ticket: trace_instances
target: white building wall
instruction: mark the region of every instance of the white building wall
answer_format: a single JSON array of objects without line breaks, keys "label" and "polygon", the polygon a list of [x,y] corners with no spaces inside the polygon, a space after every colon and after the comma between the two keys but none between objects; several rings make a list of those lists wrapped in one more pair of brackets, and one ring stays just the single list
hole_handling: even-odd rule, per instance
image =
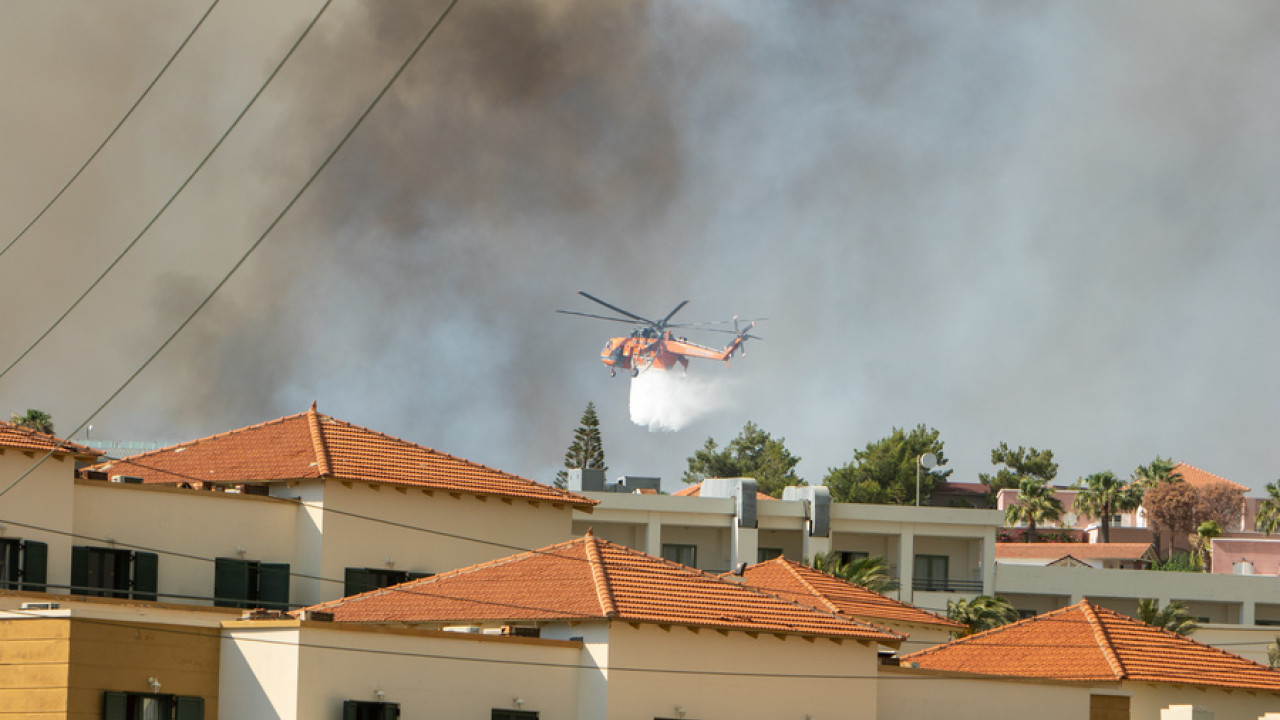
[{"label": "white building wall", "polygon": [[877,716],[881,720],[990,720],[994,718],[1034,718],[1038,720],[1086,720],[1089,716],[1090,689],[1084,686],[1023,681],[955,677],[896,667],[880,667]]},{"label": "white building wall", "polygon": [[26,452],[11,448],[0,448],[0,490],[30,470],[26,477],[0,498],[0,537],[35,540],[48,544],[47,581],[64,588],[49,588],[55,592],[64,592],[70,578],[70,549],[73,543],[68,534],[73,531],[75,499],[73,490],[74,474],[74,459],[64,456],[54,456],[32,469],[45,453],[41,452]]},{"label": "white building wall", "polygon": [[754,637],[736,630],[723,634],[708,628],[695,633],[687,627],[673,626],[668,630],[649,624],[634,627],[624,622],[613,622],[610,632],[608,720],[648,720],[679,717],[678,707],[691,719],[775,720],[779,718],[840,718],[846,720],[869,720],[876,717],[876,649],[855,641],[812,640],[762,633]]}]

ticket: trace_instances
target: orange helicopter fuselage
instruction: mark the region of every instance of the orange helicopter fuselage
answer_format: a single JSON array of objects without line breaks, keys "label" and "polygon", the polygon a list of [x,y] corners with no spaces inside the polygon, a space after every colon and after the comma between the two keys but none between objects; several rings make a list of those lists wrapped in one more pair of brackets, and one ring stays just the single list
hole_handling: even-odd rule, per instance
[{"label": "orange helicopter fuselage", "polygon": [[668,329],[660,336],[648,331],[639,331],[629,336],[609,338],[601,353],[601,361],[615,371],[619,369],[632,370],[633,375],[648,368],[669,369],[678,364],[687,369],[689,357],[728,361],[742,343],[742,337],[736,338],[729,346],[720,350],[692,343],[683,338],[676,338]]}]

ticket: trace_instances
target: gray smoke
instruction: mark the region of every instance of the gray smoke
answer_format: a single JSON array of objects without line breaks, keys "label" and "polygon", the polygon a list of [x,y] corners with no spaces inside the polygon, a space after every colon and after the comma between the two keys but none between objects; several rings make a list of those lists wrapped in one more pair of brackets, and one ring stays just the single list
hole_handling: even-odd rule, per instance
[{"label": "gray smoke", "polygon": [[[941,430],[956,480],[974,480],[998,442],[1053,448],[1067,480],[1108,467],[1121,474],[1161,453],[1256,487],[1277,478],[1269,450],[1280,425],[1280,340],[1276,339],[1280,158],[1279,7],[1241,2],[1038,3],[629,2],[464,0],[368,122],[220,297],[95,423],[95,438],[191,438],[304,410],[315,399],[323,412],[533,478],[550,480],[588,400],[597,404],[610,472],[663,476],[673,490],[687,458],[709,435],[724,445],[750,420],[788,443],[810,483],[894,427],[925,423]],[[201,178],[79,312],[0,386],[3,412],[43,407],[68,431],[133,370],[275,215],[443,5],[340,1]],[[139,229],[227,125],[320,3],[224,0],[185,56],[91,172],[20,245],[0,259],[0,357],[6,364],[60,312]],[[206,5],[136,0],[87,9],[28,3],[0,5],[0,241],[19,229],[108,131]],[[684,321],[769,316],[733,369],[694,360],[691,381],[733,380],[732,402],[673,433],[649,433],[629,422],[629,384],[599,363],[599,346],[626,326],[553,314],[555,308],[586,310],[580,288],[645,317],[660,317],[685,298]]]}]

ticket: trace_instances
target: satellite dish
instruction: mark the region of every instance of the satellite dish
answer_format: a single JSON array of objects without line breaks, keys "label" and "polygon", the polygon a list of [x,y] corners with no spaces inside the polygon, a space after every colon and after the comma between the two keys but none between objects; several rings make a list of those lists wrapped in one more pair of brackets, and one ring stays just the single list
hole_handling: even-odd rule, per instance
[{"label": "satellite dish", "polygon": [[925,453],[920,456],[920,463],[923,468],[928,469],[932,469],[938,464],[937,457],[932,453]]}]

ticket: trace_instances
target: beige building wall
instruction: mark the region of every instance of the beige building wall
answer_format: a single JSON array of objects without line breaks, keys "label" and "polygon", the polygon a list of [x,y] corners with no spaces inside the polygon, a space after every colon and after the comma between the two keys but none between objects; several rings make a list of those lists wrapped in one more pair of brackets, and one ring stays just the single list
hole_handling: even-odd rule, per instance
[{"label": "beige building wall", "polygon": [[42,618],[14,619],[0,619],[0,718],[29,718],[33,720],[50,720],[67,717],[67,708],[71,625],[65,618]]},{"label": "beige building wall", "polygon": [[[292,563],[296,563],[299,511],[296,504],[268,497],[150,485],[129,485],[90,480],[76,480],[75,528],[80,537],[73,544],[136,549],[159,549],[158,589],[161,601],[174,600],[195,602],[194,598],[212,598],[214,586],[214,557],[242,557],[249,560]],[[67,569],[63,584],[69,581],[69,546],[63,554]],[[114,546],[104,540],[114,539]]]},{"label": "beige building wall", "polygon": [[47,578],[50,583],[66,585],[69,581],[71,545],[76,499],[73,491],[74,475],[74,458],[60,455],[53,456],[31,470],[44,453],[0,447],[0,478],[5,479],[1,489],[30,469],[31,473],[0,498],[0,537],[36,540],[48,544]]},{"label": "beige building wall", "polygon": [[959,677],[906,668],[885,666],[879,668],[879,679],[877,717],[881,720],[989,720],[993,718],[1033,718],[1037,720],[1089,720],[1090,688],[1082,685]]},{"label": "beige building wall", "polygon": [[340,718],[344,700],[398,702],[402,720],[435,720],[439,718],[487,718],[492,708],[532,710],[547,718],[578,718],[577,688],[583,643],[562,641],[317,622],[269,621],[226,623],[227,648],[223,655],[223,696],[219,719],[270,718],[297,720]]},{"label": "beige building wall", "polygon": [[1206,709],[1213,713],[1214,720],[1254,720],[1270,712],[1280,712],[1280,693],[1254,693],[1238,690],[1233,691],[1155,684],[1123,683],[1122,690],[1131,696],[1131,720],[1160,720],[1162,709],[1171,706],[1188,705]]},{"label": "beige building wall", "polygon": [[[855,641],[809,640],[795,636],[755,635],[734,631],[723,634],[709,628],[697,631],[674,625],[668,630],[647,623],[638,627],[614,621],[609,631],[609,680],[607,717],[611,720],[648,720],[680,717],[679,709],[691,720],[710,720],[721,718],[772,720],[779,718],[838,718],[853,720],[876,718],[876,648]],[[646,672],[645,669],[661,669],[666,672]]]}]

